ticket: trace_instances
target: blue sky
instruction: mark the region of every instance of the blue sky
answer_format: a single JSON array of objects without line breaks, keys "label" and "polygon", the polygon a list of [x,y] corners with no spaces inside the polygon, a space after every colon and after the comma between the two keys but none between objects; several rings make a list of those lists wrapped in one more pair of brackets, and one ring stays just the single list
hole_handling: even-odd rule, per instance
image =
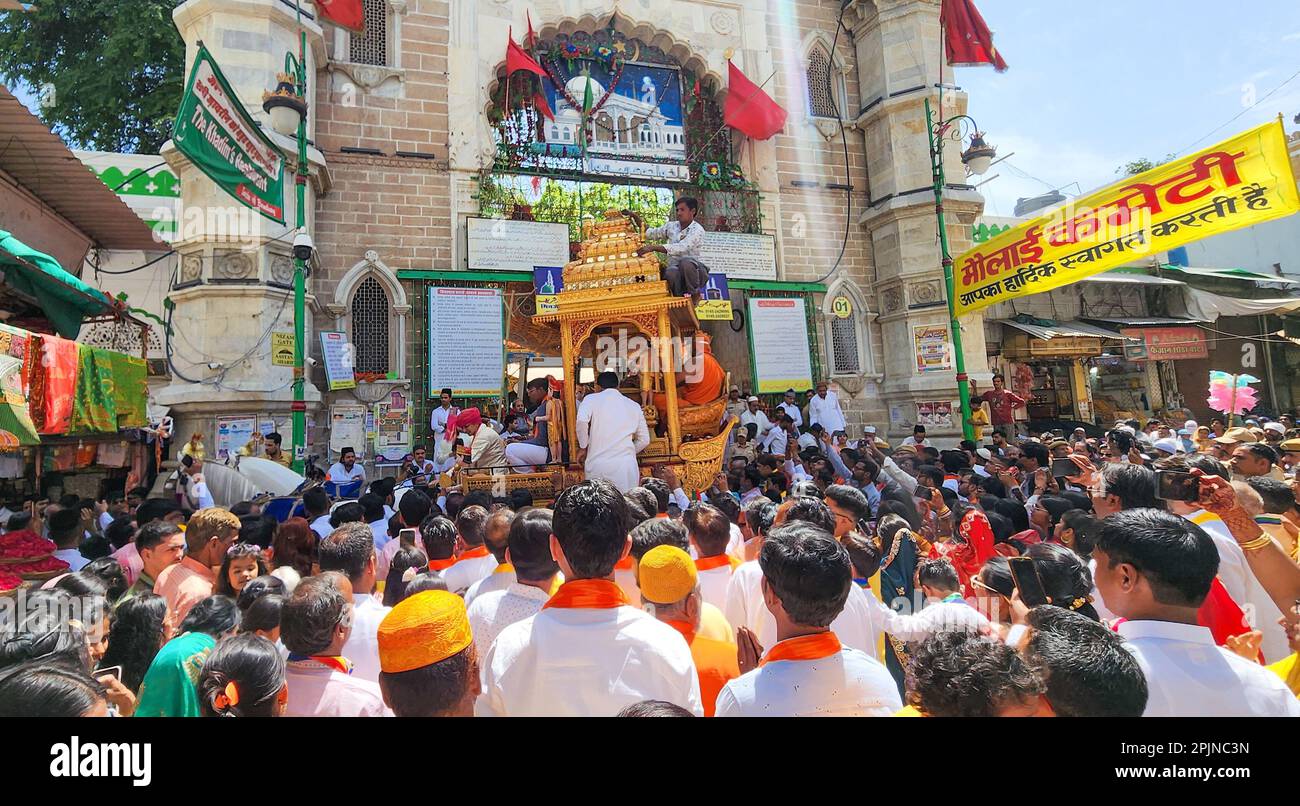
[{"label": "blue sky", "polygon": [[[969,95],[969,111],[1002,155],[1015,153],[984,176],[1000,175],[980,189],[986,199],[986,215],[1011,215],[1017,197],[1031,196],[1078,182],[1084,192],[1115,180],[1117,166],[1143,156],[1157,161],[1170,153],[1189,153],[1282,114],[1287,131],[1299,128],[1292,120],[1300,106],[1300,14],[1298,0],[1133,0],[1072,4],[1018,0],[976,0],[1010,69],[1000,74],[987,67],[957,69],[956,81]],[[1076,196],[1080,187],[1072,185],[1061,192]],[[1264,95],[1289,79],[1287,84],[1263,101]]]}]

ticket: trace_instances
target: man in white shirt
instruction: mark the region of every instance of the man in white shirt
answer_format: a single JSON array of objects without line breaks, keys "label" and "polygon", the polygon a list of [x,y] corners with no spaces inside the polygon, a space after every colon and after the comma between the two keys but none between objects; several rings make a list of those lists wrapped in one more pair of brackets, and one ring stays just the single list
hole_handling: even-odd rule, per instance
[{"label": "man in white shirt", "polygon": [[[432,410],[430,417],[430,427],[434,435],[434,441],[435,447],[445,441],[443,438],[447,428],[450,417],[457,413],[458,409],[452,406],[452,389],[443,387],[440,394],[440,405]],[[452,452],[444,458],[435,462],[435,471],[440,474],[451,469],[455,462],[455,454]]]},{"label": "man in white shirt", "polygon": [[53,555],[57,558],[69,564],[69,571],[76,572],[87,564],[88,560],[81,555],[79,549],[84,533],[81,523],[79,509],[59,509],[48,517],[48,538],[55,543],[57,548]]},{"label": "man in white shirt", "polygon": [[847,427],[846,422],[837,394],[829,390],[828,383],[823,380],[816,383],[816,394],[808,401],[809,425],[820,424],[826,432],[832,435],[839,431],[846,431]]},{"label": "man in white shirt", "polygon": [[640,474],[636,456],[649,444],[650,439],[642,408],[618,391],[619,379],[615,373],[606,371],[597,376],[598,392],[585,396],[577,411],[576,428],[579,449],[579,461],[583,461],[587,479],[603,479],[609,481],[622,493],[638,485]]},{"label": "man in white shirt", "polygon": [[311,528],[317,535],[320,540],[327,538],[334,527],[330,524],[330,501],[328,496],[321,487],[316,487],[303,492],[303,506]]},{"label": "man in white shirt", "polygon": [[664,253],[669,259],[662,278],[668,283],[670,295],[677,296],[691,295],[693,303],[698,303],[703,288],[709,283],[708,269],[699,261],[706,231],[695,219],[699,203],[692,197],[681,197],[674,206],[676,220],[669,222],[664,226],[647,230],[645,236],[647,240],[665,240],[664,244],[646,244],[638,249],[637,254],[644,255],[655,252]]},{"label": "man in white shirt", "polygon": [[[123,493],[115,492],[109,494],[104,501],[105,511],[100,513],[98,520],[99,527],[101,532],[105,531],[116,518],[129,513]],[[4,520],[0,520],[0,524],[4,523],[8,516],[4,515]]]},{"label": "man in white shirt", "polygon": [[797,402],[797,396],[795,390],[789,388],[784,394],[783,401],[778,404],[776,408],[788,414],[793,422],[794,428],[799,428],[803,426],[802,415],[800,408]]},{"label": "man in white shirt", "polygon": [[614,567],[631,549],[628,508],[622,494],[608,480],[590,479],[565,490],[555,502],[549,549],[567,580],[536,615],[507,627],[499,634],[483,660],[483,693],[476,706],[477,716],[610,716],[631,705],[651,698],[671,702],[701,716],[703,712],[699,683],[690,650],[680,633],[629,603],[614,579]]},{"label": "man in white shirt", "polygon": [[1146,675],[1149,693],[1145,716],[1300,716],[1300,702],[1279,677],[1256,663],[1217,646],[1209,628],[1197,625],[1197,610],[1204,602],[1220,562],[1214,542],[1203,529],[1176,515],[1153,509],[1126,509],[1101,520],[1093,555],[1096,562],[1096,585],[1108,608],[1124,620],[1118,628]]},{"label": "man in white shirt", "polygon": [[559,568],[550,552],[551,512],[545,509],[534,509],[517,517],[518,527],[512,526],[506,559],[515,569],[511,575],[495,574],[490,578],[509,578],[506,587],[479,593],[469,604],[469,618],[475,643],[480,658],[486,658],[495,639],[506,627],[536,615],[548,600]]},{"label": "man in white shirt", "polygon": [[761,446],[765,452],[780,457],[785,457],[791,440],[797,440],[798,435],[794,430],[793,423],[789,416],[783,413],[778,416],[776,425],[769,433],[767,438]]},{"label": "man in white shirt", "polygon": [[775,426],[768,418],[764,412],[759,409],[760,399],[754,395],[747,399],[747,410],[740,417],[739,427],[744,428],[751,423],[756,425],[756,432],[751,438],[761,443],[764,442],[769,433]]},{"label": "man in white shirt", "polygon": [[924,425],[916,424],[912,435],[904,439],[901,443],[902,446],[927,447],[932,447],[926,436],[926,429]]},{"label": "man in white shirt", "polygon": [[[486,527],[484,544],[492,555],[495,565],[487,575],[470,585],[464,596],[467,605],[471,603],[479,596],[485,593],[497,590],[503,590],[516,580],[515,572],[507,559],[508,549],[515,521],[521,519],[511,510],[504,507],[493,512],[489,515]],[[549,510],[539,510],[546,514],[549,532]],[[519,528],[525,528],[522,521]]]},{"label": "man in white shirt", "polygon": [[326,476],[327,480],[341,486],[360,480],[364,486],[365,475],[364,467],[357,463],[356,451],[351,447],[344,447],[340,453],[340,459],[329,468]]},{"label": "man in white shirt", "polygon": [[340,653],[353,663],[352,676],[378,684],[380,665],[377,638],[379,624],[392,608],[382,606],[382,600],[373,594],[376,581],[376,552],[371,531],[365,523],[354,522],[341,525],[319,544],[319,564],[322,572],[337,571],[348,578],[352,588],[353,615],[352,630]]},{"label": "man in white shirt", "polygon": [[725,607],[727,590],[733,569],[741,563],[726,552],[731,538],[731,525],[724,512],[709,504],[696,504],[683,513],[682,522],[686,527],[697,571],[697,580],[703,601],[720,609]]},{"label": "man in white shirt", "polygon": [[848,551],[826,531],[808,522],[793,522],[777,528],[765,539],[760,554],[763,602],[777,623],[777,642],[766,652],[749,628],[740,628],[739,648],[741,676],[727,683],[718,696],[716,716],[890,716],[903,707],[895,682],[884,666],[866,653],[844,646],[831,627],[854,588]]},{"label": "man in white shirt", "polygon": [[942,631],[962,631],[987,635],[992,633],[992,626],[986,617],[962,598],[960,581],[955,567],[946,559],[922,560],[918,567],[917,576],[927,604],[916,614],[903,614],[880,604],[888,612],[883,619],[886,632],[894,638],[905,643],[920,640]]},{"label": "man in white shirt", "polygon": [[491,575],[499,564],[485,544],[487,527],[490,516],[487,510],[481,506],[475,505],[463,508],[457,515],[455,522],[458,552],[455,563],[441,572],[449,590],[454,593],[465,591],[473,584]]},{"label": "man in white shirt", "polygon": [[374,545],[377,552],[382,550],[389,540],[388,531],[388,517],[385,513],[383,499],[375,493],[365,493],[357,502],[363,508],[364,520],[371,529]]}]

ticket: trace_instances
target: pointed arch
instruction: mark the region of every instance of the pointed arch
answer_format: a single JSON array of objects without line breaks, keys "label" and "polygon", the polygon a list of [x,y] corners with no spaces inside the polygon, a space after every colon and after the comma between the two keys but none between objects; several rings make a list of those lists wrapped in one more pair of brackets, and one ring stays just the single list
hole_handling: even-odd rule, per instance
[{"label": "pointed arch", "polygon": [[341,279],[335,291],[335,309],[343,311],[343,327],[354,347],[358,373],[388,373],[396,370],[400,376],[405,370],[405,342],[406,320],[411,310],[405,291],[392,270],[380,259],[377,251],[371,249]]},{"label": "pointed arch", "polygon": [[[827,367],[831,376],[851,376],[858,377],[878,375],[871,337],[870,319],[872,315],[867,306],[865,297],[855,283],[847,277],[840,277],[830,284],[823,298],[822,309],[825,332]],[[846,318],[836,314],[834,303],[837,297],[847,297],[850,302],[851,312]]]},{"label": "pointed arch", "polygon": [[806,114],[812,118],[837,118],[851,118],[848,101],[846,79],[851,68],[845,55],[852,46],[851,39],[842,32],[836,45],[835,58],[831,56],[833,38],[820,31],[812,31],[805,36],[800,51],[803,61],[803,77]]}]

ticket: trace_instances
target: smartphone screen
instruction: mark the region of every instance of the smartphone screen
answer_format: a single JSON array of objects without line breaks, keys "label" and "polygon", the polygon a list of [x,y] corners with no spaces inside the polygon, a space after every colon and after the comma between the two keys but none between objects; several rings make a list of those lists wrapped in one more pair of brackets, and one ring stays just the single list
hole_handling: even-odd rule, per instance
[{"label": "smartphone screen", "polygon": [[1199,500],[1199,482],[1197,478],[1189,473],[1173,471],[1156,471],[1157,487],[1156,496],[1163,500],[1170,500],[1190,503]]},{"label": "smartphone screen", "polygon": [[1080,471],[1077,465],[1069,458],[1055,458],[1052,462],[1051,471],[1053,477],[1060,478],[1078,475]]},{"label": "smartphone screen", "polygon": [[1048,604],[1048,599],[1033,559],[1026,557],[1015,557],[1009,559],[1009,566],[1015,585],[1019,592],[1021,601],[1028,607],[1033,607]]},{"label": "smartphone screen", "polygon": [[122,666],[118,665],[96,669],[93,673],[93,677],[98,678],[109,675],[112,675],[120,680],[122,675]]},{"label": "smartphone screen", "polygon": [[405,528],[399,531],[399,535],[400,545],[407,546],[415,546],[418,534],[418,530],[413,528]]}]

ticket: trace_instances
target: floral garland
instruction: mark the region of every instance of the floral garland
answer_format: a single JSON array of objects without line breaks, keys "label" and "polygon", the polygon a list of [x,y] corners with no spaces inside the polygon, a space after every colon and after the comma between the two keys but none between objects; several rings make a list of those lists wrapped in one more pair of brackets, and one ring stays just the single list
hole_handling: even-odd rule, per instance
[{"label": "floral garland", "polygon": [[[543,60],[543,66],[556,89],[574,109],[582,110],[583,104],[572,96],[568,91],[565,81],[560,79],[560,72],[553,57],[548,57]],[[602,108],[615,91],[626,63],[620,60],[614,66],[614,71],[604,94],[592,107],[590,111],[594,112]]]}]

